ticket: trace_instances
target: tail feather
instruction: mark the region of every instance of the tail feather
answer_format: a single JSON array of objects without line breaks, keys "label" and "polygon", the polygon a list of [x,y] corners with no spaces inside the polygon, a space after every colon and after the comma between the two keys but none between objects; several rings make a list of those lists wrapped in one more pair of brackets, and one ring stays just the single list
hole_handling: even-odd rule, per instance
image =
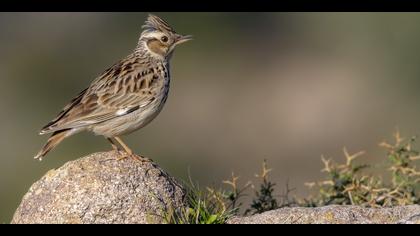
[{"label": "tail feather", "polygon": [[47,142],[38,153],[34,158],[35,159],[37,159],[41,161],[44,156],[56,146],[65,138],[69,136],[73,133],[71,128],[66,130],[62,130],[54,132],[48,140]]}]

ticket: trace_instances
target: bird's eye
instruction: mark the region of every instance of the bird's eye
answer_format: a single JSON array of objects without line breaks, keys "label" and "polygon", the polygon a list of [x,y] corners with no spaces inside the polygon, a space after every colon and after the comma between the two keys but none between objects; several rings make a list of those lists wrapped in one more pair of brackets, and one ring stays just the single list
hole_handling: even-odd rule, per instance
[{"label": "bird's eye", "polygon": [[165,43],[168,42],[168,37],[166,36],[162,36],[161,39],[161,41]]}]

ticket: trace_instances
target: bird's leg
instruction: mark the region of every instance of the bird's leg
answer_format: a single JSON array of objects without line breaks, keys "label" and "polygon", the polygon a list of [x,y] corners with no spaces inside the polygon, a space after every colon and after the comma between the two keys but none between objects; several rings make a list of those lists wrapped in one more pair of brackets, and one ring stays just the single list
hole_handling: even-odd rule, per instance
[{"label": "bird's leg", "polygon": [[124,150],[128,155],[132,155],[133,153],[133,151],[123,142],[121,138],[118,137],[114,137],[115,140],[122,146]]},{"label": "bird's leg", "polygon": [[134,154],[132,150],[123,142],[121,138],[117,137],[114,137],[117,142],[122,146],[125,151],[127,155],[125,155],[120,158],[117,159],[120,160],[124,159],[128,157],[133,158],[135,160],[144,162],[145,161],[151,161],[150,159]]},{"label": "bird's leg", "polygon": [[[109,137],[106,137],[106,138],[110,143],[112,147],[113,150],[118,154],[120,154],[121,150],[121,148],[117,145],[113,139],[114,138]],[[104,161],[114,160],[116,159],[112,158],[110,159],[105,159]],[[123,158],[117,158],[117,160],[120,160],[125,158],[125,157]]]},{"label": "bird's leg", "polygon": [[106,139],[110,142],[113,149],[114,150],[118,152],[120,149],[114,142],[112,138],[108,138]]}]

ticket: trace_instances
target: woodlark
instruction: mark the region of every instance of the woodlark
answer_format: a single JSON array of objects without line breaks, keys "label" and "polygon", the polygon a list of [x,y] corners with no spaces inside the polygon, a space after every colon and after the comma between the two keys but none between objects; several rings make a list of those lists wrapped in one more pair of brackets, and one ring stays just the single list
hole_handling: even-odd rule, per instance
[{"label": "woodlark", "polygon": [[34,158],[41,160],[44,156],[64,139],[79,132],[86,130],[105,137],[110,141],[114,150],[120,150],[117,143],[124,149],[125,153],[122,158],[129,157],[140,159],[118,136],[128,134],[145,126],[155,118],[162,109],[168,96],[170,81],[170,73],[169,62],[176,46],[190,40],[192,36],[185,36],[178,34],[163,19],[150,14],[146,21],[137,45],[132,53],[106,70],[92,82],[90,86],[81,92],[65,106],[55,119],[42,128],[40,134],[53,133],[47,142]]}]

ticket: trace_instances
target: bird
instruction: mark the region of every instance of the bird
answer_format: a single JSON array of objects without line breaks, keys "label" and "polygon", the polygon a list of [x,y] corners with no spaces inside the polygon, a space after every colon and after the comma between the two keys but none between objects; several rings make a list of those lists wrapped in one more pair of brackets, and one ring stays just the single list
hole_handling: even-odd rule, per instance
[{"label": "bird", "polygon": [[66,138],[83,131],[92,132],[96,135],[104,136],[111,144],[112,148],[122,154],[121,160],[130,157],[139,160],[144,160],[144,158],[135,154],[123,141],[120,136],[129,134],[149,124],[161,111],[167,99],[170,85],[170,63],[175,47],[192,39],[191,35],[180,35],[163,19],[153,14],[149,14],[143,26],[137,45],[130,54],[107,69],[92,81],[90,85],[71,100],[56,117],[41,129],[39,135],[51,134],[48,140],[34,158],[40,160],[50,151]]}]

